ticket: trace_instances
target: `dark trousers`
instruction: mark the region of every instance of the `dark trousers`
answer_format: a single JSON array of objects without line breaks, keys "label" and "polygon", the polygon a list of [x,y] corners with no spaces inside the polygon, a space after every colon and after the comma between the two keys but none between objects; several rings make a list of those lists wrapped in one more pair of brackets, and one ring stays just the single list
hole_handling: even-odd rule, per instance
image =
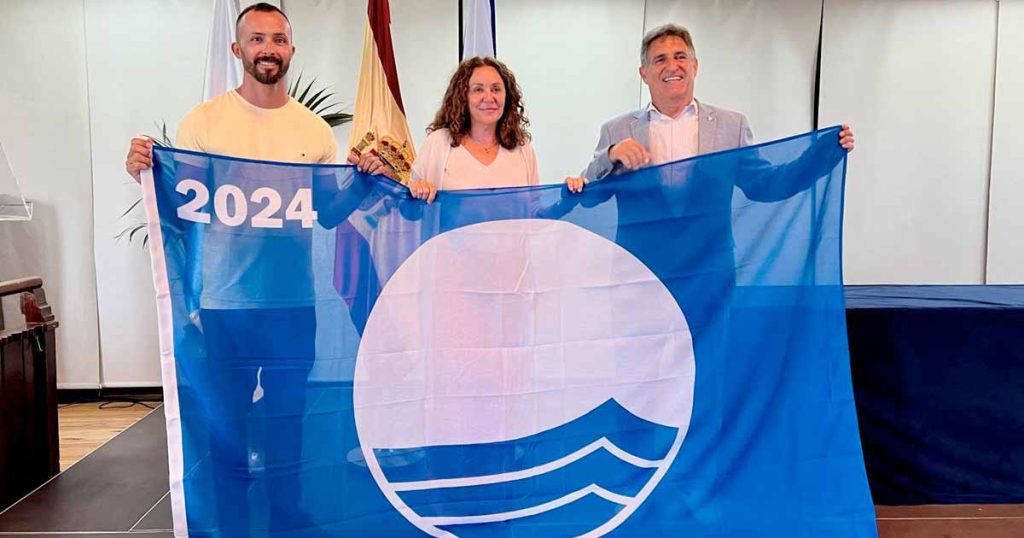
[{"label": "dark trousers", "polygon": [[[223,536],[253,536],[250,491],[265,492],[269,513],[269,532],[277,536],[308,530],[309,524],[301,507],[300,465],[302,460],[302,425],[306,410],[307,380],[315,358],[316,317],[313,307],[231,310],[201,310],[200,316],[207,354],[209,378],[203,397],[208,409],[213,494],[216,500],[217,524]],[[263,395],[254,402],[258,376]]]}]

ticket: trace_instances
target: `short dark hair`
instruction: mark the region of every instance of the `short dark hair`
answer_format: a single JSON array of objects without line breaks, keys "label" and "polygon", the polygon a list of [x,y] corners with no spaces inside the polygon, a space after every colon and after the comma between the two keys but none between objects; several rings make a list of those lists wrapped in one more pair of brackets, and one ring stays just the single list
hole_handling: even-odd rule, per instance
[{"label": "short dark hair", "polygon": [[681,26],[673,24],[666,24],[653,29],[645,35],[642,41],[641,54],[641,65],[646,65],[648,60],[647,55],[652,43],[664,37],[678,37],[682,39],[695,56],[695,51],[691,34],[687,29]]},{"label": "short dark hair", "polygon": [[245,15],[250,12],[267,12],[280,14],[290,26],[290,21],[285,13],[277,7],[271,4],[264,2],[259,2],[249,6],[242,10],[236,20],[236,40],[238,36],[238,28]]}]

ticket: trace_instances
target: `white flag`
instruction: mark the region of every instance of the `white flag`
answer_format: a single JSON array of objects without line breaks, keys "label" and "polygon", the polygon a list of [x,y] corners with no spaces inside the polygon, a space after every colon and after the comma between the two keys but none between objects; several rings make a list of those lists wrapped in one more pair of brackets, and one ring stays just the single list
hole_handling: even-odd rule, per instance
[{"label": "white flag", "polygon": [[496,57],[494,17],[494,0],[462,0],[465,11],[463,34],[463,47],[461,61],[477,56]]},{"label": "white flag", "polygon": [[239,13],[238,0],[213,0],[213,13],[204,83],[203,102],[240,86],[242,78],[242,68],[240,62],[231,52],[231,45],[235,39],[235,24]]}]

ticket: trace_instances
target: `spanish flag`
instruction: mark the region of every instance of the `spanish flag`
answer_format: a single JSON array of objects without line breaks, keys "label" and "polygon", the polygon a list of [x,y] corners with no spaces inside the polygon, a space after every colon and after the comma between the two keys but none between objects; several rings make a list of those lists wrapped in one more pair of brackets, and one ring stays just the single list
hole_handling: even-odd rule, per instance
[{"label": "spanish flag", "polygon": [[396,178],[404,184],[408,182],[412,163],[415,158],[415,152],[407,121],[401,96],[390,31],[390,12],[388,0],[369,0],[367,25],[364,34],[363,54],[350,141],[350,148],[360,154],[369,151],[376,152],[379,157],[394,170]]}]

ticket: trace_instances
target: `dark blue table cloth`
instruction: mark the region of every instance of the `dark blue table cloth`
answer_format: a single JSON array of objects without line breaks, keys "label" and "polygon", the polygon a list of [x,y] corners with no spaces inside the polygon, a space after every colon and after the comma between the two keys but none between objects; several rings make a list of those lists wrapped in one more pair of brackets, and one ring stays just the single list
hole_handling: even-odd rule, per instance
[{"label": "dark blue table cloth", "polygon": [[1024,286],[846,286],[847,315],[853,379],[865,458],[875,502],[883,505],[977,503],[1024,503]]}]

